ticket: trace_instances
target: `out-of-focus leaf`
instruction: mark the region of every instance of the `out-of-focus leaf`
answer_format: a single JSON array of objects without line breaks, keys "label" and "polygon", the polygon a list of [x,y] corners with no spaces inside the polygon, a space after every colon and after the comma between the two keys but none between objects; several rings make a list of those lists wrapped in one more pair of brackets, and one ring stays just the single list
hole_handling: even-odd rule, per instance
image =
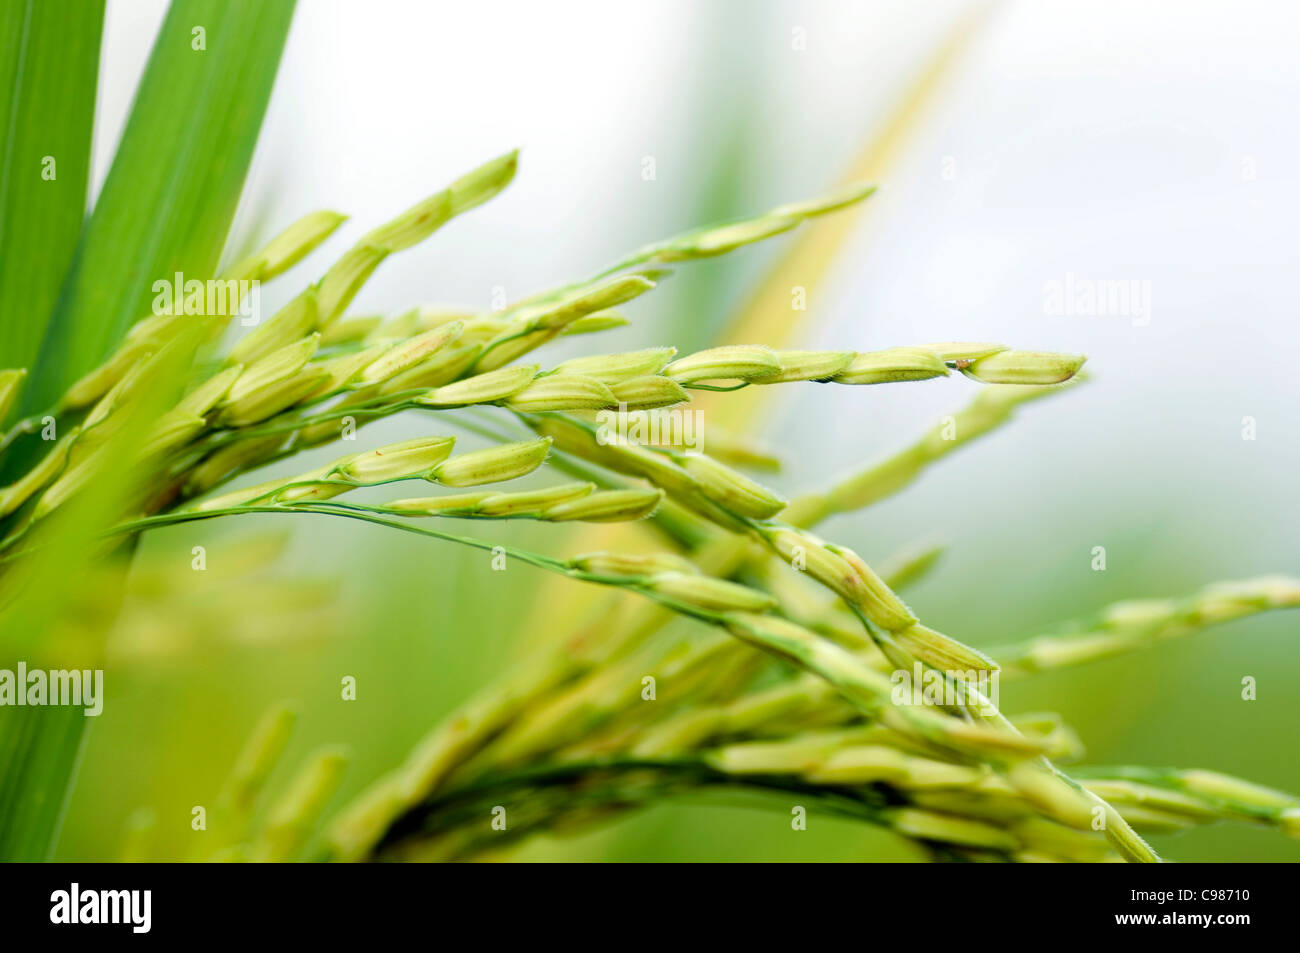
[{"label": "out-of-focus leaf", "polygon": [[[31,669],[103,670],[103,642],[119,611],[122,587],[99,586],[90,605],[69,596],[69,587],[85,587],[90,563],[105,552],[101,535],[109,522],[132,502],[131,492],[143,466],[137,455],[149,427],[175,398],[189,369],[199,328],[194,324],[169,347],[151,356],[142,368],[137,397],[114,412],[123,418],[112,435],[84,461],[94,471],[84,486],[53,511],[29,525],[30,555],[6,568],[0,580],[0,668],[15,670],[21,660]],[[94,720],[77,705],[52,705],[39,707],[0,707],[0,860],[38,861],[49,859],[73,782],[86,730]],[[129,550],[120,553],[118,567],[125,570]]]},{"label": "out-of-focus leaf", "polygon": [[28,367],[34,361],[79,237],[85,213],[92,127],[105,0],[71,0],[62,4],[37,0],[0,0],[0,184],[0,367]]},{"label": "out-of-focus leaf", "polygon": [[87,228],[40,352],[24,406],[32,413],[52,405],[64,387],[105,357],[133,322],[149,313],[153,282],[180,272],[187,278],[210,279],[216,270],[257,139],[294,8],[293,0],[175,0],[157,37],[116,156]]}]

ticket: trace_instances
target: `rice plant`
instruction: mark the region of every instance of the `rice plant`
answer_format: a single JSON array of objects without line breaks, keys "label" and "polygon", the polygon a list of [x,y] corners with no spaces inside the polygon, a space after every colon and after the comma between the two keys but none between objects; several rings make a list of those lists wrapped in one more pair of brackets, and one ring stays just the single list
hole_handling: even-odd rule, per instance
[{"label": "rice plant", "polygon": [[[4,484],[0,491],[0,606],[12,651],[33,652],[61,614],[58,581],[72,571],[107,580],[94,601],[104,615],[140,537],[162,527],[258,514],[353,521],[424,538],[431,547],[470,547],[610,595],[596,623],[561,633],[428,734],[403,762],[340,810],[326,810],[347,766],[345,753],[330,748],[307,760],[273,806],[257,810],[291,733],[292,710],[276,707],[249,740],[214,808],[213,834],[190,859],[455,860],[489,857],[539,832],[572,832],[692,791],[753,793],[784,812],[817,812],[885,827],[922,846],[935,860],[1158,861],[1142,834],[1233,820],[1300,834],[1300,799],[1210,771],[1114,767],[1061,768],[1081,751],[1077,735],[1052,714],[1005,715],[990,687],[1127,652],[1250,614],[1300,605],[1300,581],[1277,576],[1209,586],[1185,599],[1122,602],[1080,627],[983,652],[925,624],[899,594],[934,566],[933,550],[877,566],[817,531],[829,519],[888,499],[954,450],[1010,422],[1021,404],[1077,388],[1084,357],[1036,350],[1035,343],[905,342],[870,351],[789,349],[760,340],[679,353],[671,340],[634,352],[592,344],[589,356],[553,361],[547,345],[576,336],[596,343],[629,321],[619,307],[652,292],[682,267],[804,228],[870,200],[876,186],[865,182],[640,247],[609,266],[489,311],[416,308],[382,319],[352,313],[351,303],[388,257],[410,249],[507,188],[520,163],[514,152],[490,160],[361,237],[280,310],[250,330],[239,327],[245,287],[274,280],[324,245],[345,217],[329,210],[303,216],[254,252],[216,271],[220,245],[206,232],[196,274],[207,265],[227,296],[215,307],[204,284],[144,313],[138,292],[117,282],[129,219],[111,179],[88,225],[40,346],[4,350],[24,358],[0,374]],[[918,384],[959,374],[980,387],[968,407],[895,455],[788,500],[743,471],[763,453],[725,438],[714,453],[635,437],[636,427],[707,397],[717,407],[749,388]],[[5,720],[0,844],[7,856],[43,855],[54,834],[82,726],[51,708]],[[655,543],[632,551],[543,551],[495,542],[489,527],[504,521],[645,523]],[[167,47],[198,14],[282,43],[289,8],[177,3],[146,75],[147,90],[174,74],[215,83],[202,66],[169,64]],[[390,445],[366,441],[367,425],[400,414],[418,420],[422,436]],[[270,480],[259,470],[356,437],[334,461]],[[261,70],[221,78],[265,102],[275,57],[263,57]],[[117,162],[130,168],[133,144],[150,132],[149,97],[140,98]],[[133,819],[122,856],[149,856],[149,814]],[[229,224],[230,201],[207,216],[221,235]],[[462,450],[456,435],[471,431],[490,445]],[[510,482],[536,472],[546,484],[519,490]],[[218,185],[200,180],[193,201],[208,201]]]}]

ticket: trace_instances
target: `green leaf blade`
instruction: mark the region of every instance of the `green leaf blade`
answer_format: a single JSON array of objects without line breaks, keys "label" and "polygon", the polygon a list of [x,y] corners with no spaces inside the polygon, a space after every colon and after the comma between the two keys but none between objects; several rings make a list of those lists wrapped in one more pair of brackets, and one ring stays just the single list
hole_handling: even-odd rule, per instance
[{"label": "green leaf blade", "polygon": [[155,280],[170,280],[175,272],[204,281],[214,275],[248,170],[294,10],[294,0],[174,0],[157,38],[116,156],[41,349],[25,405],[30,412],[50,406],[67,385],[102,360],[136,320],[149,314]]},{"label": "green leaf blade", "polygon": [[35,360],[80,235],[86,211],[92,131],[105,0],[81,0],[63,5],[30,0],[0,0],[0,165],[0,367],[30,367]]}]

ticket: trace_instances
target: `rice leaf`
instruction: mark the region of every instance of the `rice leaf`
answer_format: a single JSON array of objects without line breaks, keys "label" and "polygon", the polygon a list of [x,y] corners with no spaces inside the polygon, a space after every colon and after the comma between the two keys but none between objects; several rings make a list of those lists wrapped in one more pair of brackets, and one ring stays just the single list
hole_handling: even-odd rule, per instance
[{"label": "rice leaf", "polygon": [[294,8],[293,0],[267,0],[257,3],[229,3],[224,0],[175,0],[157,37],[110,173],[91,217],[67,283],[45,337],[24,405],[33,413],[52,404],[64,387],[101,361],[135,321],[149,314],[153,282],[178,273],[201,280],[213,277],[231,224],[269,97]]},{"label": "rice leaf", "polygon": [[0,152],[0,367],[29,367],[36,355],[81,232],[86,209],[91,137],[105,0],[80,0],[66,5],[27,0],[4,0],[0,5],[0,128],[4,134]]}]

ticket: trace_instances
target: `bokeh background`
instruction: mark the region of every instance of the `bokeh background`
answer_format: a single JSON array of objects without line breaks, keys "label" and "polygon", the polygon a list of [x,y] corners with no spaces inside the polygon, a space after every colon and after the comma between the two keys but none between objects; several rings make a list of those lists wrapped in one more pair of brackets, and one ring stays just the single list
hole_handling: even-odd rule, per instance
[{"label": "bokeh background", "polygon": [[[353,310],[390,313],[429,302],[488,307],[496,288],[513,297],[594,271],[632,247],[700,223],[748,213],[826,190],[904,113],[886,175],[790,335],[806,345],[864,349],[937,340],[985,340],[1089,354],[1089,384],[1022,409],[1016,423],[956,453],[896,498],[828,526],[827,533],[877,560],[917,541],[948,544],[940,568],[907,595],[925,621],[980,646],[1017,640],[1121,598],[1186,594],[1207,581],[1298,570],[1296,288],[1300,129],[1291,119],[1300,94],[1300,8],[1282,2],[843,2],[728,0],[644,4],[302,0],[229,251],[232,257],[307,210],[329,206],[353,215],[335,249],[491,155],[522,147],[520,175],[503,196],[383,266]],[[523,567],[493,574],[485,557],[359,525],[238,523],[157,532],[141,550],[144,566],[188,567],[192,546],[205,545],[210,568],[254,567],[224,589],[196,572],[160,592],[137,586],[112,637],[106,713],[93,723],[58,856],[111,860],[133,810],[153,809],[159,857],[184,853],[192,805],[209,803],[259,714],[274,701],[292,699],[302,713],[289,764],[325,741],[348,745],[354,760],[335,807],[401,758],[440,717],[553,632],[565,594]],[[1208,767],[1300,792],[1300,616],[1277,613],[1235,622],[1145,653],[1004,687],[1005,711],[1058,710],[1083,734],[1090,762]],[[791,832],[786,813],[702,801],[663,806],[577,838],[530,840],[518,859],[921,859],[891,834],[814,817],[806,832]],[[902,446],[973,396],[975,384],[961,378],[882,388],[783,387],[752,430],[789,463],[773,483],[794,492]],[[652,342],[705,347],[781,253],[788,238],[691,267],[629,309],[635,323],[598,343],[621,351]],[[95,185],[102,181],[165,4],[149,0],[109,2],[96,135]],[[1150,282],[1151,319],[1047,314],[1045,286],[1075,278]],[[1300,843],[1235,825],[1156,839],[1156,847],[1187,860],[1300,860]],[[511,527],[500,538],[567,553],[576,540],[568,529]],[[398,418],[366,429],[367,446],[428,431],[427,420]],[[272,310],[323,267],[314,257],[262,294]],[[296,579],[302,606],[266,606],[262,591]],[[250,559],[248,538],[282,533],[280,552]],[[927,95],[902,108],[938,54],[944,67]],[[341,676],[357,677],[357,701],[339,700]],[[1242,677],[1258,679],[1258,700],[1241,701]],[[1093,546],[1107,548],[1107,571],[1092,571]],[[1255,418],[1256,440],[1242,439],[1244,417]]]}]

